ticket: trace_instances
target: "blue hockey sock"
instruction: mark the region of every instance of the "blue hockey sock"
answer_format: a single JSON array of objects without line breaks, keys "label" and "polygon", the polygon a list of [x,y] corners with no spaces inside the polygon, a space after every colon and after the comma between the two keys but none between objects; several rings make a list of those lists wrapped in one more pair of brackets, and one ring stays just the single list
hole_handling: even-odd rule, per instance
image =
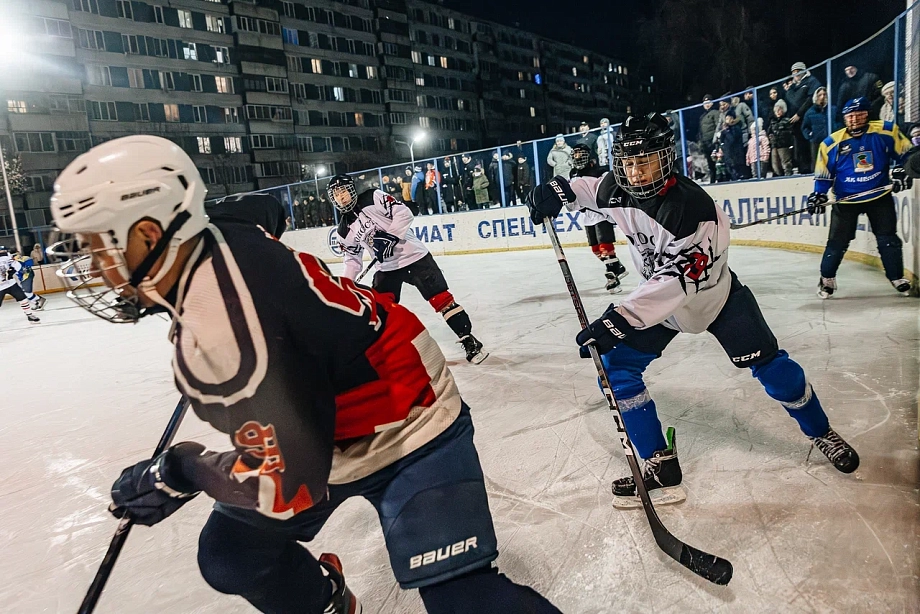
[{"label": "blue hockey sock", "polygon": [[618,404],[622,414],[626,430],[640,458],[645,459],[651,458],[655,451],[664,450],[668,447],[662,432],[662,426],[658,417],[654,400],[650,396],[647,389],[643,389],[639,395],[625,399],[618,399]]},{"label": "blue hockey sock", "polygon": [[792,360],[784,350],[779,350],[776,356],[768,363],[751,367],[752,374],[764,387],[768,395],[782,404],[792,418],[797,421],[803,433],[810,437],[821,437],[830,429],[828,419],[818,399],[799,364]]}]

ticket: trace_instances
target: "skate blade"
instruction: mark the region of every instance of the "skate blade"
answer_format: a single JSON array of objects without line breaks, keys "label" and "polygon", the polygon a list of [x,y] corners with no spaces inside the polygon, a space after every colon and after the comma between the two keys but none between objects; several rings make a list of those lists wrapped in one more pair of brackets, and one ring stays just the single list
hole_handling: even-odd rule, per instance
[{"label": "skate blade", "polygon": [[[649,493],[652,503],[656,506],[668,505],[683,502],[686,498],[686,492],[681,485],[678,486],[656,489]],[[638,496],[623,497],[621,496],[614,496],[613,501],[613,507],[620,509],[636,509],[642,507],[642,503]]]},{"label": "skate blade", "polygon": [[629,274],[628,270],[624,270],[623,272],[617,275],[618,278],[622,280],[624,278]]},{"label": "skate blade", "polygon": [[619,285],[612,288],[607,289],[608,293],[613,294],[618,294],[622,292],[622,287],[623,286]]},{"label": "skate blade", "polygon": [[483,362],[491,353],[481,351],[470,360],[470,364],[475,364],[477,365]]}]

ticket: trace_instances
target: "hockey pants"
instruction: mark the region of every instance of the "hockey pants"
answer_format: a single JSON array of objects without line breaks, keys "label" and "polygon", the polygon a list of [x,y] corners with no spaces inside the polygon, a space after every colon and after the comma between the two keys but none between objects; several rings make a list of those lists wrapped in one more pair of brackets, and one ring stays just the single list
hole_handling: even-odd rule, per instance
[{"label": "hockey pants", "polygon": [[891,281],[901,279],[904,275],[902,244],[901,240],[897,235],[897,220],[895,202],[891,194],[886,195],[866,203],[834,205],[831,209],[831,217],[829,233],[825,251],[821,261],[821,277],[834,278],[851,241],[855,238],[859,215],[865,213],[868,217],[871,228],[876,237],[877,245],[886,276]]}]

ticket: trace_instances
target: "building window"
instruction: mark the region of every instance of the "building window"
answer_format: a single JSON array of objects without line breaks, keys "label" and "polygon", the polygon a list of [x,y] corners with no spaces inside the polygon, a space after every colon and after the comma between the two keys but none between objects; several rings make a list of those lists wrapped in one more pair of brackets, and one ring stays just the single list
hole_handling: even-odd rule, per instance
[{"label": "building window", "polygon": [[199,153],[204,154],[211,154],[211,143],[209,137],[197,137],[197,141],[198,149]]},{"label": "building window", "polygon": [[195,74],[191,74],[190,77],[191,83],[191,87],[192,91],[199,92],[203,91],[201,79],[201,75]]},{"label": "building window", "polygon": [[97,14],[99,14],[98,0],[73,0],[72,6],[75,11],[87,12]]},{"label": "building window", "polygon": [[266,77],[266,88],[268,92],[277,93],[288,93],[288,80],[283,78],[270,77]]},{"label": "building window", "polygon": [[149,38],[147,47],[148,55],[159,57],[168,57],[168,45],[166,39],[159,39]]},{"label": "building window", "polygon": [[275,146],[275,139],[274,135],[250,135],[251,145],[253,149],[273,149]]},{"label": "building window", "polygon": [[533,67],[536,68],[540,68],[540,60],[538,57],[534,57],[533,60]]},{"label": "building window", "polygon": [[179,9],[178,11],[179,25],[180,27],[189,29],[193,28],[191,13],[189,10]]},{"label": "building window", "polygon": [[197,60],[197,48],[196,43],[186,42],[182,44],[182,48],[184,59],[189,60]]},{"label": "building window", "polygon": [[53,133],[49,132],[31,132],[29,133],[14,133],[14,137],[16,148],[18,152],[34,152],[39,153],[55,151],[55,142]]},{"label": "building window", "polygon": [[222,17],[208,14],[206,17],[206,27],[208,31],[213,32],[220,33],[224,33],[225,31],[224,21]]},{"label": "building window", "polygon": [[150,121],[149,108],[147,103],[134,104],[135,117],[135,121],[143,121],[145,122]]},{"label": "building window", "polygon": [[[198,169],[200,174],[207,185],[216,183],[216,178],[214,169],[210,167],[203,167]],[[200,152],[203,153],[210,153],[210,141],[207,142],[208,152]],[[201,137],[199,137],[199,150],[201,146],[200,144]]]},{"label": "building window", "polygon": [[456,30],[456,24],[454,18],[448,18],[447,22],[448,26],[448,28],[452,30]]},{"label": "building window", "polygon": [[138,68],[128,68],[128,73],[129,87],[134,88],[140,89],[144,89],[145,85],[143,75],[143,70]]},{"label": "building window", "polygon": [[77,29],[79,46],[86,49],[99,50],[105,50],[105,46],[103,33],[101,31]]},{"label": "building window", "polygon": [[426,96],[424,95],[418,95],[416,98],[416,105],[419,107],[425,107],[427,106],[426,101]]},{"label": "building window", "polygon": [[432,55],[427,55],[427,61],[428,65],[433,67],[436,65],[435,62],[436,57]]},{"label": "building window", "polygon": [[419,123],[420,127],[425,128],[429,128],[430,126],[430,120],[428,117],[424,117],[420,116],[419,119]]},{"label": "building window", "polygon": [[333,99],[340,102],[344,102],[345,100],[344,88],[336,86],[337,87],[333,87]]},{"label": "building window", "polygon": [[311,69],[314,74],[323,74],[322,67],[322,61],[318,59],[311,59]]},{"label": "building window", "polygon": [[122,40],[124,52],[132,54],[140,54],[140,37],[136,35],[128,35],[122,34]]},{"label": "building window", "polygon": [[364,114],[357,111],[354,115],[355,121],[355,125],[360,127],[364,127],[365,126],[364,119]]},{"label": "building window", "polygon": [[69,21],[47,18],[36,18],[43,22],[43,29],[45,34],[49,36],[67,38],[72,38],[72,29]]},{"label": "building window", "polygon": [[239,117],[238,108],[234,107],[224,108],[224,117],[225,123],[239,124]]},{"label": "building window", "polygon": [[165,23],[163,13],[163,7],[159,6],[154,6],[154,10],[155,22],[159,24]]},{"label": "building window", "polygon": [[[194,120],[197,123],[207,123],[207,117],[206,110],[205,106],[196,105],[193,106]],[[208,152],[201,152],[204,153],[210,153]]]},{"label": "building window", "polygon": [[417,51],[412,51],[411,54],[412,59],[413,63],[420,64],[422,63],[421,53]]},{"label": "building window", "polygon": [[179,110],[177,104],[164,104],[165,122],[179,122]]},{"label": "building window", "polygon": [[112,84],[109,66],[86,65],[87,80],[90,85],[105,86],[111,86]]},{"label": "building window", "polygon": [[233,82],[232,78],[228,77],[218,77],[220,76],[214,78],[215,80],[218,93],[234,94]]},{"label": "building window", "polygon": [[299,35],[298,30],[289,28],[282,27],[282,37],[284,42],[290,44],[295,45],[299,45]]},{"label": "building window", "polygon": [[69,131],[55,133],[57,151],[66,152],[83,152],[88,150],[89,136],[87,132]]},{"label": "building window", "polygon": [[417,86],[424,87],[425,85],[425,80],[424,76],[418,76],[415,81]]},{"label": "building window", "polygon": [[534,107],[530,107],[530,116],[533,118],[537,117],[536,116],[536,110]]},{"label": "building window", "polygon": [[572,66],[572,72],[573,76],[577,77],[578,76],[577,67]]},{"label": "building window", "polygon": [[242,141],[241,137],[225,137],[224,140],[225,151],[228,153],[242,153]]},{"label": "building window", "polygon": [[282,1],[283,14],[288,17],[295,17],[295,10],[293,2],[286,1]]},{"label": "building window", "polygon": [[526,92],[523,88],[519,90],[520,98],[525,99],[526,99]]},{"label": "building window", "polygon": [[214,47],[214,51],[215,55],[214,63],[223,64],[229,63],[229,51],[227,47]]},{"label": "building window", "polygon": [[440,58],[440,66],[445,69],[448,68],[448,58],[444,56],[443,56],[441,57]]},{"label": "building window", "polygon": [[116,4],[117,6],[117,12],[119,17],[124,18],[131,20],[134,20],[132,8],[130,0],[117,0]]},{"label": "building window", "polygon": [[159,78],[160,88],[167,91],[170,91],[175,89],[173,74],[170,72],[163,71],[159,71]]},{"label": "building window", "polygon": [[27,111],[26,101],[8,100],[8,112],[13,113],[26,113]]},{"label": "building window", "polygon": [[377,79],[378,75],[377,72],[377,68],[372,66],[368,66],[367,65],[366,70],[367,79]]},{"label": "building window", "polygon": [[393,125],[402,125],[407,123],[406,114],[404,113],[389,113],[390,123]]},{"label": "building window", "polygon": [[105,102],[89,101],[89,113],[91,119],[103,121],[117,121],[117,114],[115,104],[114,102]]}]

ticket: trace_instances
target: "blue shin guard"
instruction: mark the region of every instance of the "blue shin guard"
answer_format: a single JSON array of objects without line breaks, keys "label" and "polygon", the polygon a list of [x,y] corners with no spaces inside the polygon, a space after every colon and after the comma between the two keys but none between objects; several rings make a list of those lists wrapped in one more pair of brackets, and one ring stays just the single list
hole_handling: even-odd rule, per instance
[{"label": "blue shin guard", "polygon": [[774,358],[767,363],[751,367],[753,376],[760,381],[768,395],[782,404],[792,418],[796,420],[805,435],[811,437],[822,437],[829,431],[829,422],[818,398],[807,381],[803,370],[799,364],[792,360],[784,350],[779,350]]},{"label": "blue shin guard", "polygon": [[657,414],[655,402],[651,398],[642,378],[643,371],[658,356],[640,352],[622,343],[601,357],[609,381],[623,417],[625,428],[639,456],[644,459],[650,458],[655,451],[665,450],[667,446]]}]

